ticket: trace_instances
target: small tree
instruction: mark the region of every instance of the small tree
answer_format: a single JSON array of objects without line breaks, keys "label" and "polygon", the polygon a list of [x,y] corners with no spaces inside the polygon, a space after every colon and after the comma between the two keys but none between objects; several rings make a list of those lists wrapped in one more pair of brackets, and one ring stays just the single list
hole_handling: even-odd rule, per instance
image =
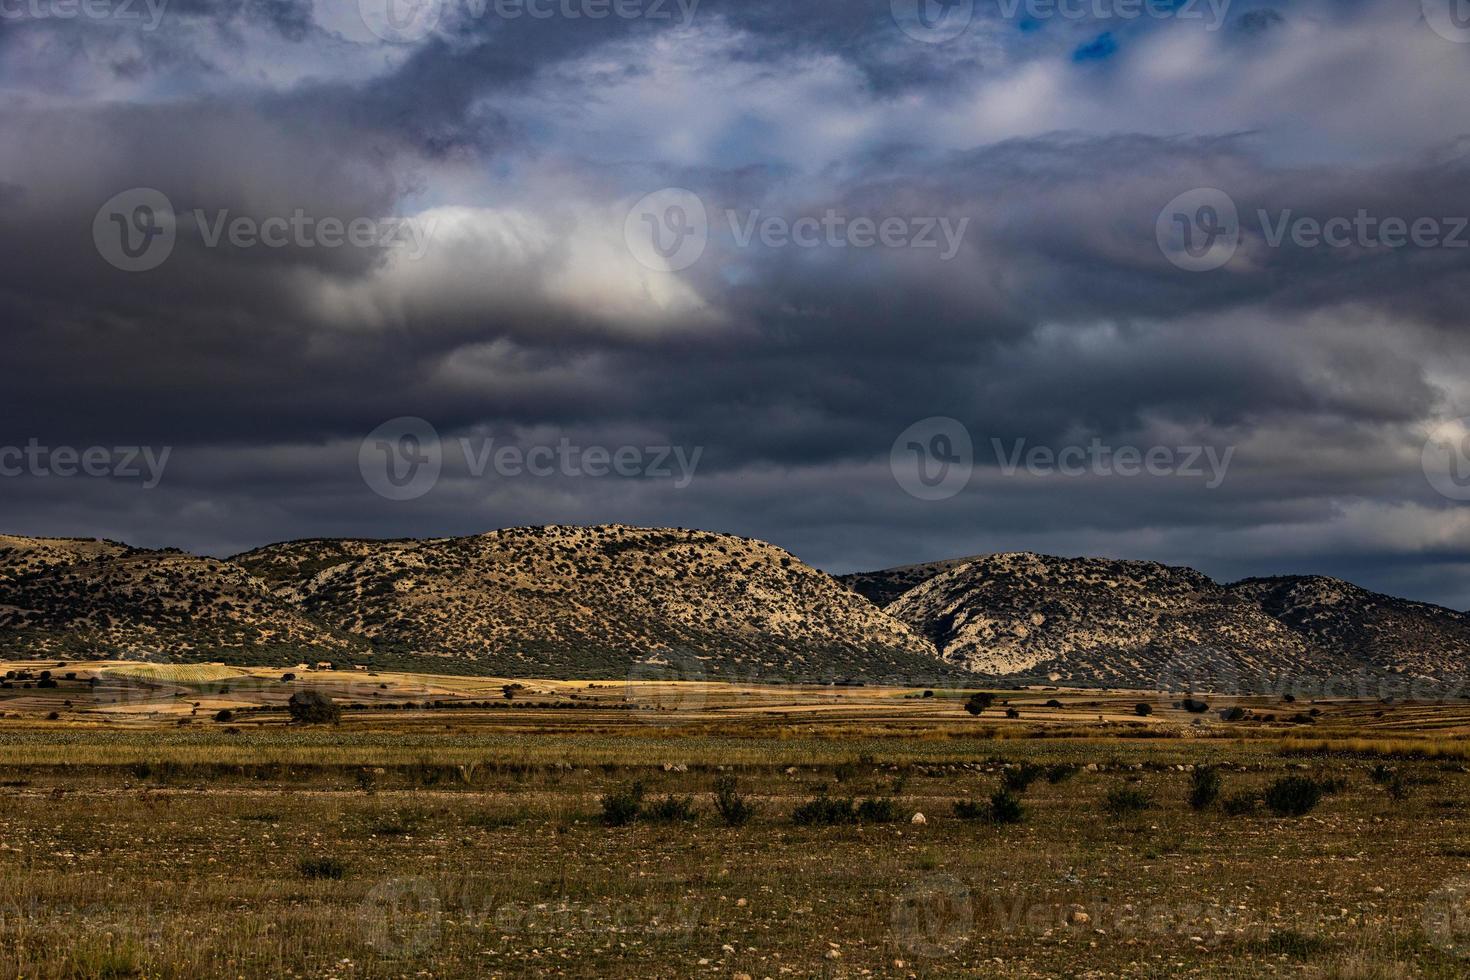
[{"label": "small tree", "polygon": [[328,695],[316,690],[305,690],[294,693],[288,701],[287,707],[293,721],[305,724],[337,724],[340,720],[341,710]]},{"label": "small tree", "polygon": [[1135,705],[1134,710],[1136,715],[1140,717],[1149,717],[1153,712],[1153,707],[1147,703],[1140,702]]},{"label": "small tree", "polygon": [[964,706],[965,710],[973,716],[978,716],[985,710],[993,705],[995,698],[993,694],[986,692],[978,692],[971,696]]}]

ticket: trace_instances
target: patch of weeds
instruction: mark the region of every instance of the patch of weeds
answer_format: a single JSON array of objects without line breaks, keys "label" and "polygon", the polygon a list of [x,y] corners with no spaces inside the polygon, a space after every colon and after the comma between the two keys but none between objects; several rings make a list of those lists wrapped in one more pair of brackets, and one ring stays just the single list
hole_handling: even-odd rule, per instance
[{"label": "patch of weeds", "polygon": [[798,806],[792,813],[792,823],[802,826],[819,826],[857,823],[857,815],[853,800],[832,798],[822,794]]},{"label": "patch of weeds", "polygon": [[1331,950],[1331,944],[1320,937],[1302,933],[1292,930],[1279,930],[1251,944],[1253,952],[1268,955],[1283,955],[1296,959],[1308,959],[1323,955]]},{"label": "patch of weeds", "polygon": [[1278,779],[1269,786],[1265,794],[1265,803],[1276,815],[1284,817],[1296,817],[1304,815],[1314,809],[1321,800],[1322,792],[1320,785],[1314,779],[1298,776],[1291,776]]},{"label": "patch of weeds", "polygon": [[1047,770],[1043,767],[1035,764],[1027,763],[1016,769],[1005,770],[1002,777],[1002,782],[1005,788],[1017,793],[1025,792],[1035,781],[1043,776]]},{"label": "patch of weeds", "polygon": [[896,822],[901,819],[897,805],[892,799],[884,798],[875,798],[862,801],[857,808],[857,817],[860,823],[889,823]]},{"label": "patch of weeds", "polygon": [[1054,764],[1046,768],[1045,775],[1046,781],[1050,784],[1058,784],[1076,775],[1080,770],[1080,766],[1073,764]]},{"label": "patch of weeds", "polygon": [[297,865],[298,871],[303,877],[314,880],[340,880],[344,878],[347,870],[344,862],[332,857],[314,857],[301,859]]},{"label": "patch of weeds", "polygon": [[1191,807],[1196,810],[1203,810],[1209,807],[1218,799],[1221,790],[1222,780],[1215,766],[1198,766],[1191,775],[1191,784],[1188,800]]},{"label": "patch of weeds", "polygon": [[613,827],[626,826],[636,821],[641,813],[641,806],[644,795],[644,787],[642,781],[636,781],[627,787],[607,794],[599,798],[602,809],[602,821],[606,826]]},{"label": "patch of weeds", "polygon": [[754,807],[739,790],[736,778],[732,776],[722,776],[716,781],[714,802],[716,811],[721,819],[727,826],[736,827],[744,825],[754,815]]},{"label": "patch of weeds", "polygon": [[1121,786],[1109,791],[1104,801],[1105,808],[1113,815],[1122,815],[1141,812],[1147,809],[1152,803],[1152,797],[1148,792],[1133,786]]},{"label": "patch of weeds", "polygon": [[671,823],[692,821],[696,816],[692,797],[679,797],[672,794],[668,794],[649,805],[644,811],[644,819],[658,823]]},{"label": "patch of weeds", "polygon": [[1260,802],[1258,797],[1254,792],[1244,791],[1225,797],[1221,803],[1221,809],[1228,816],[1244,816],[1252,814],[1257,810]]}]

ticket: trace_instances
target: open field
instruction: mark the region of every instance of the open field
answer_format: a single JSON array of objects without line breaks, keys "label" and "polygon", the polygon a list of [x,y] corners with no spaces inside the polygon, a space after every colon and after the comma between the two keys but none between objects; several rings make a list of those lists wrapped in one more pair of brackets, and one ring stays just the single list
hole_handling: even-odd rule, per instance
[{"label": "open field", "polygon": [[[1249,697],[1186,712],[1173,695],[1110,691],[1005,690],[976,718],[962,709],[971,691],[682,684],[649,679],[566,682],[307,672],[282,682],[280,670],[55,663],[18,665],[0,704],[0,974],[19,976],[312,976],[856,977],[1039,976],[1466,976],[1470,960],[1470,705],[1334,701],[1294,704]],[[303,686],[326,690],[349,707],[338,726],[290,725],[284,701]],[[1293,777],[1322,796],[1307,813],[1282,817],[1262,800],[1273,783]],[[1195,767],[1218,766],[1219,797],[1197,811],[1188,802]],[[754,814],[732,827],[717,812],[716,790],[727,779]],[[797,809],[824,796],[838,824],[796,823]],[[989,804],[1007,780],[1023,812],[1004,823]],[[622,796],[637,818],[608,827],[603,799]],[[1219,712],[1238,704],[1245,716],[1226,722]],[[57,686],[35,687],[43,669]]]}]

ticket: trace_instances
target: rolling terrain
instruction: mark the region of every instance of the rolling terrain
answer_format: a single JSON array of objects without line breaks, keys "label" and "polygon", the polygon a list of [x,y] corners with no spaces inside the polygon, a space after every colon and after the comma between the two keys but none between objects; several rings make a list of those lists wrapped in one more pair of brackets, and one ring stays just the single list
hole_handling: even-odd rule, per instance
[{"label": "rolling terrain", "polygon": [[943,658],[975,672],[1083,684],[1117,685],[1166,690],[1186,688],[1299,692],[1367,684],[1386,695],[1412,692],[1416,679],[1458,684],[1470,668],[1470,614],[1378,594],[1339,580],[1320,577],[1285,577],[1220,584],[1194,569],[1146,562],[1015,553],[972,557],[843,576],[840,581],[875,601],[929,639]]}]

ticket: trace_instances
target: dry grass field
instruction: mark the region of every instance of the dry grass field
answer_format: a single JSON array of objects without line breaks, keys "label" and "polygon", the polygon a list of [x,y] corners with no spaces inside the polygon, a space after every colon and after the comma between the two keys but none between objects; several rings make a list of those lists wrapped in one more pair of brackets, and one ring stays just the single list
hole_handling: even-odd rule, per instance
[{"label": "dry grass field", "polygon": [[[54,661],[0,666],[15,673],[0,694],[0,975],[23,977],[773,977],[1130,976],[1452,977],[1470,974],[1470,704],[1232,699],[1192,713],[1173,695],[1129,691],[1001,690],[977,717],[962,707],[974,691],[685,684],[644,677],[567,682],[297,670],[289,681],[277,670]],[[285,702],[304,687],[327,692],[345,709],[338,725],[292,724]]]}]

